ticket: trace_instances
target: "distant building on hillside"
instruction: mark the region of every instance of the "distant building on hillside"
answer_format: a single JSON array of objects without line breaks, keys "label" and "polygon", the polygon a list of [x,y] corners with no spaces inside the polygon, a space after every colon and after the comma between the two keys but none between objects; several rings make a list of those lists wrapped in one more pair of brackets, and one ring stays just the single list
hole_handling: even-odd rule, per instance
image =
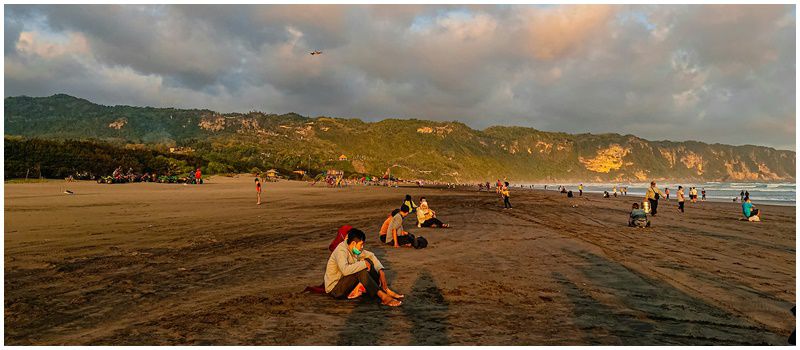
[{"label": "distant building on hillside", "polygon": [[349,158],[345,155],[343,154],[339,156],[338,160],[341,161],[347,161],[348,159]]}]

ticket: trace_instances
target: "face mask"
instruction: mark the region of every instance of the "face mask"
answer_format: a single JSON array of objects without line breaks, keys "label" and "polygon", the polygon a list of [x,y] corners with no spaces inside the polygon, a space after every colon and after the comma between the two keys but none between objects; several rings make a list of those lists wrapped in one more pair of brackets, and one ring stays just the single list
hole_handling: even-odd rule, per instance
[{"label": "face mask", "polygon": [[361,251],[358,249],[354,247],[352,249],[353,254],[355,254],[357,256],[361,254]]}]

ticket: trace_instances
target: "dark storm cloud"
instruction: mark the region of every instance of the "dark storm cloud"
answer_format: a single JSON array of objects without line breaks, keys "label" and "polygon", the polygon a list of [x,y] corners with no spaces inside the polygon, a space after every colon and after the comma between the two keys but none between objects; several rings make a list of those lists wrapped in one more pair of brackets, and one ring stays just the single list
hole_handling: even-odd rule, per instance
[{"label": "dark storm cloud", "polygon": [[[389,117],[459,120],[478,128],[497,124],[530,126],[551,131],[630,133],[650,139],[695,140],[736,144],[759,144],[795,149],[795,16],[790,5],[631,6],[415,5],[248,5],[92,6],[6,5],[5,22],[6,95],[47,95],[63,91],[101,103],[208,108],[223,111],[259,110],[363,118],[371,121]],[[324,50],[321,56],[308,55],[311,50]]]}]

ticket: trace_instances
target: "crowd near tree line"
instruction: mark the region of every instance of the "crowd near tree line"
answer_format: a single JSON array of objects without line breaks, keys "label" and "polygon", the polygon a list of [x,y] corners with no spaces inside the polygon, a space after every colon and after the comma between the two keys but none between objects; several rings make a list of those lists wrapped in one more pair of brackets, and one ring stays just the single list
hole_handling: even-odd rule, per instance
[{"label": "crowd near tree line", "polygon": [[[183,178],[192,179],[198,168],[203,174],[260,173],[268,169],[275,169],[282,174],[290,174],[300,163],[299,159],[277,155],[270,157],[259,157],[257,149],[240,145],[225,145],[197,144],[198,148],[193,152],[170,152],[168,147],[121,144],[98,140],[65,140],[30,138],[14,136],[4,136],[5,164],[5,179],[20,178],[72,178],[78,180],[99,180],[110,177],[117,179],[114,173],[121,170],[123,178],[144,181],[144,175],[149,175],[154,182],[163,176],[171,182],[176,182]],[[308,168],[304,176],[315,177],[324,172],[324,164],[312,163],[315,167]],[[345,169],[344,175],[348,177],[354,174]]]}]

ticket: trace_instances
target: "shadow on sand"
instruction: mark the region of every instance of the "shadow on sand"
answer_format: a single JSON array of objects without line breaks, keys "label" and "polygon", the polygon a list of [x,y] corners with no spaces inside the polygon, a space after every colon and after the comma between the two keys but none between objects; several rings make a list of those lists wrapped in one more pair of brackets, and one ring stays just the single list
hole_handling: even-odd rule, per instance
[{"label": "shadow on sand", "polygon": [[[348,301],[356,304],[346,321],[338,337],[337,345],[341,346],[352,345],[404,345],[399,343],[410,338],[410,345],[446,345],[450,343],[447,333],[447,316],[448,306],[436,282],[427,270],[421,270],[410,292],[405,293],[406,299],[401,307],[393,308],[380,305],[376,300],[370,298],[353,301]],[[385,253],[381,247],[375,253],[386,268],[387,280],[390,286],[396,274],[392,272],[390,262],[385,259]],[[409,322],[410,332],[410,337],[404,334],[399,334],[393,327],[405,322]],[[397,341],[391,340],[392,336],[397,336]]]},{"label": "shadow on sand", "polygon": [[618,263],[585,251],[573,252],[589,262],[580,272],[585,276],[583,288],[560,273],[552,273],[553,278],[564,287],[565,295],[573,305],[575,325],[584,333],[585,343],[590,344],[661,345],[673,344],[696,345],[757,345],[784,344],[785,336],[772,333],[763,327],[690,295],[665,282],[653,279],[635,272]]}]

